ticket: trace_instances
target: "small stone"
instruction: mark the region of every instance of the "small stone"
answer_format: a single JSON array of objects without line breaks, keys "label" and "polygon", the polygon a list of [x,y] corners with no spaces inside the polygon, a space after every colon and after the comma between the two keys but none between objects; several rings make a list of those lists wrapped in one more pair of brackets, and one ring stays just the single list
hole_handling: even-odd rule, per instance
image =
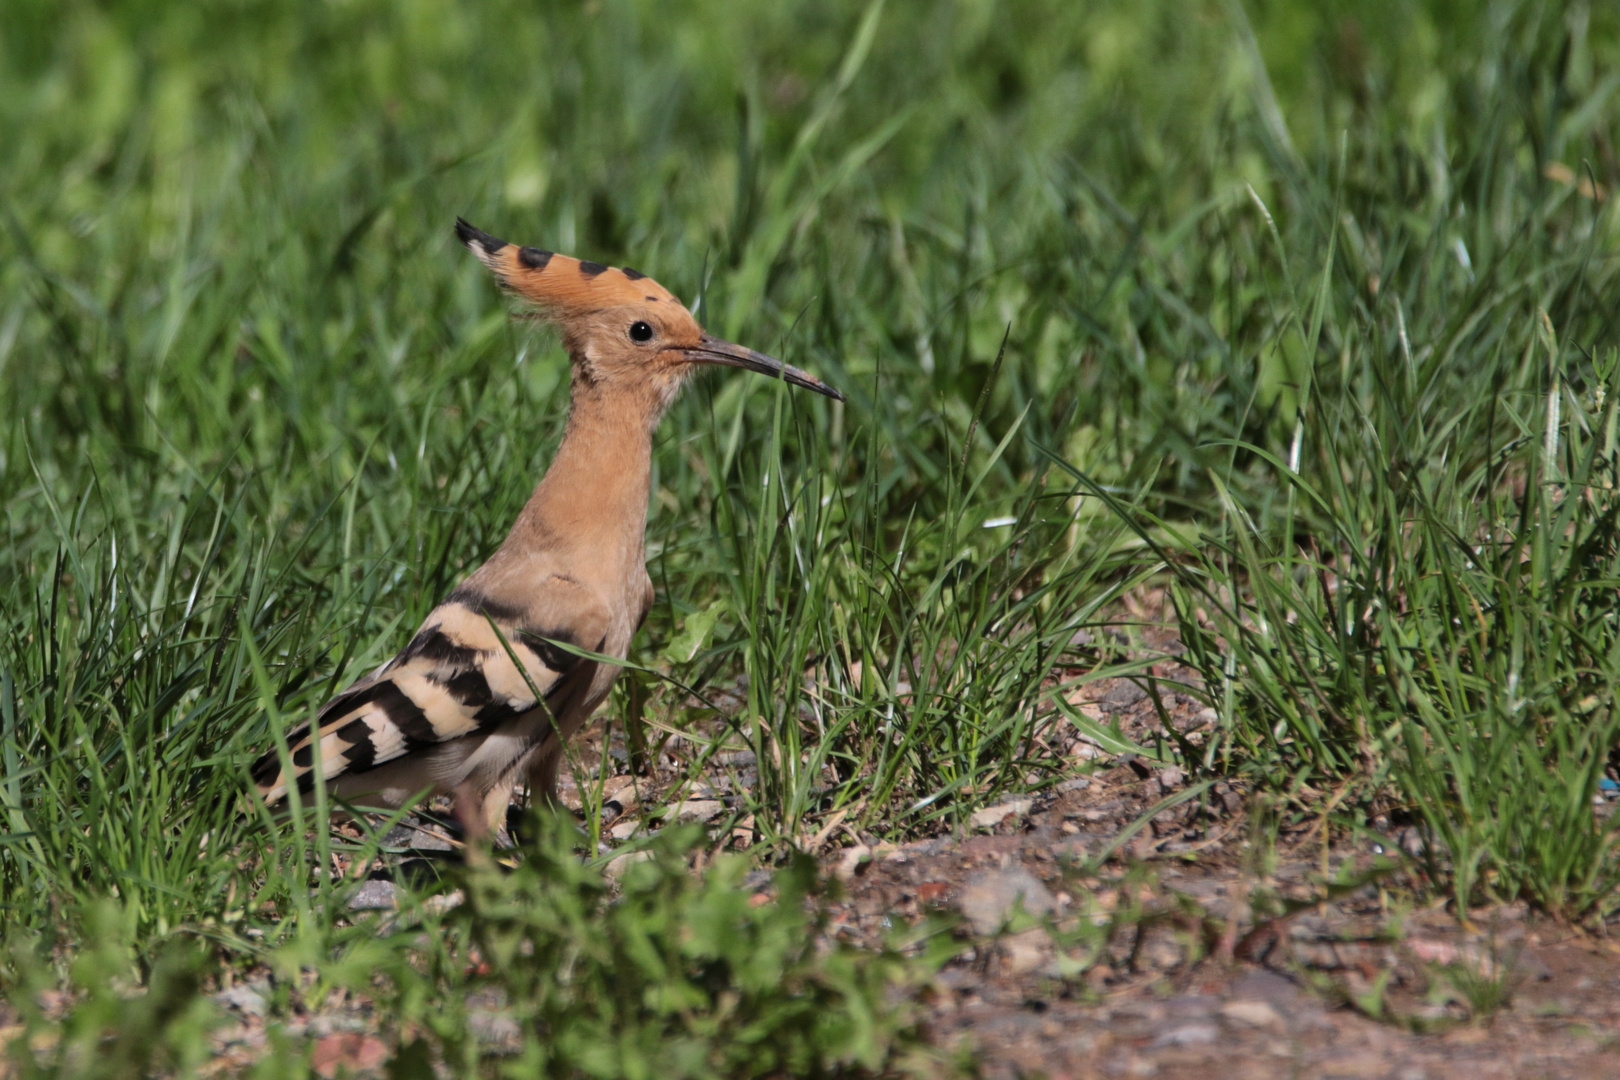
[{"label": "small stone", "polygon": [[611,823],[632,813],[639,805],[639,797],[631,777],[610,779],[604,786],[601,810],[603,824]]},{"label": "small stone", "polygon": [[410,819],[406,822],[397,825],[383,837],[382,846],[389,849],[404,849],[408,851],[426,852],[433,851],[454,851],[456,845],[439,832],[417,827],[411,823],[417,819]]},{"label": "small stone", "polygon": [[1203,903],[1207,903],[1226,894],[1228,883],[1215,878],[1204,878],[1202,879],[1183,879],[1175,881],[1172,886],[1175,892]]},{"label": "small stone", "polygon": [[1011,975],[1021,975],[1036,971],[1046,966],[1052,959],[1054,952],[1050,937],[1042,927],[1036,927],[1008,936],[999,942],[1007,973]]},{"label": "small stone", "polygon": [[1157,784],[1161,795],[1168,796],[1183,784],[1185,777],[1184,770],[1178,767],[1172,766],[1161,770],[1157,775]]},{"label": "small stone", "polygon": [[1206,1022],[1193,1022],[1176,1026],[1160,1034],[1151,1044],[1152,1048],[1175,1046],[1187,1046],[1213,1043],[1219,1035],[1216,1025]]},{"label": "small stone", "polygon": [[871,854],[870,848],[865,845],[855,845],[840,852],[839,862],[834,871],[836,877],[841,880],[847,880],[852,878],[862,864],[870,860]]},{"label": "small stone", "polygon": [[874,860],[878,857],[896,851],[893,844],[866,845],[858,844],[842,851],[834,874],[841,880],[847,880],[855,875],[863,864]]},{"label": "small stone", "polygon": [[1405,943],[1408,950],[1420,961],[1444,965],[1456,963],[1459,957],[1459,951],[1456,946],[1448,942],[1430,939],[1411,938]]},{"label": "small stone", "polygon": [[[1430,846],[1429,842],[1418,828],[1408,826],[1401,829],[1396,836],[1397,845],[1408,854],[1417,857],[1423,857],[1428,853]],[[1435,848],[1440,854],[1444,854],[1444,847],[1436,843]]]},{"label": "small stone", "polygon": [[1155,933],[1148,936],[1145,942],[1138,950],[1138,959],[1143,966],[1157,970],[1167,970],[1178,967],[1186,961],[1186,951],[1182,943],[1174,937],[1165,933]]},{"label": "small stone", "polygon": [[634,863],[653,858],[653,854],[649,849],[630,852],[614,857],[603,868],[603,874],[611,880],[616,880]]},{"label": "small stone", "polygon": [[1075,777],[1060,782],[1054,789],[1055,794],[1063,794],[1088,788],[1091,784],[1091,780],[1086,777]]},{"label": "small stone", "polygon": [[365,881],[349,900],[348,908],[355,911],[372,910],[395,910],[398,905],[396,887],[392,881],[381,879],[374,879]]},{"label": "small stone", "polygon": [[1011,816],[1021,817],[1028,813],[1033,803],[1031,799],[1022,798],[1012,800],[976,811],[969,819],[974,828],[992,828]]},{"label": "small stone", "polygon": [[1029,915],[1043,915],[1055,909],[1056,901],[1044,884],[1026,869],[1016,867],[980,873],[971,877],[961,891],[960,908],[976,933],[987,936],[999,932],[1022,901],[1022,910]]},{"label": "small stone", "polygon": [[422,908],[429,913],[444,913],[459,907],[465,900],[464,892],[458,889],[445,894],[432,896],[423,901]]},{"label": "small stone", "polygon": [[1283,1026],[1283,1019],[1280,1013],[1270,1004],[1264,1001],[1252,1000],[1238,1000],[1228,1002],[1220,1008],[1221,1016],[1234,1023],[1257,1028],[1279,1028]]},{"label": "small stone", "polygon": [[244,1015],[257,1017],[266,1015],[269,1007],[263,996],[250,985],[240,983],[228,989],[212,995],[212,1001],[223,1007],[233,1008]]},{"label": "small stone", "polygon": [[717,800],[703,800],[684,800],[669,807],[667,819],[674,821],[692,821],[707,823],[720,815],[724,809],[724,804]]},{"label": "small stone", "polygon": [[1142,700],[1148,696],[1147,692],[1138,684],[1127,679],[1117,680],[1113,687],[1102,697],[1104,703],[1117,709],[1126,708]]}]

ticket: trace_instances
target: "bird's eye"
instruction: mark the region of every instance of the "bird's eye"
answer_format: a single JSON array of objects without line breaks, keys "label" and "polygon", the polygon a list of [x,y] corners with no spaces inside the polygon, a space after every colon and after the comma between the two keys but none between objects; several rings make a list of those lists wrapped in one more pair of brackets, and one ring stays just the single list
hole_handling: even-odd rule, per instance
[{"label": "bird's eye", "polygon": [[652,339],[654,332],[653,328],[647,321],[637,320],[630,325],[629,334],[632,340],[638,343],[644,343]]}]

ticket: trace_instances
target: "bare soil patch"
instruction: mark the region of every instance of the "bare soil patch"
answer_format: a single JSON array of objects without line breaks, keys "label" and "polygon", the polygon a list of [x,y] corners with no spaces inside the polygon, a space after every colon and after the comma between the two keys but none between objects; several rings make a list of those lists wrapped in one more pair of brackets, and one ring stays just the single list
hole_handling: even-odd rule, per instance
[{"label": "bare soil patch", "polygon": [[[1206,1077],[1213,1074],[1248,1077],[1591,1077],[1620,1075],[1615,1042],[1620,1032],[1620,944],[1539,919],[1517,906],[1472,912],[1466,924],[1441,907],[1403,908],[1400,880],[1365,885],[1349,895],[1269,920],[1250,906],[1257,897],[1306,899],[1322,895],[1320,840],[1302,835],[1280,843],[1274,870],[1253,874],[1241,829],[1229,829],[1196,853],[1161,856],[1147,830],[1139,846],[1087,878],[1077,868],[1152,802],[1147,783],[1126,767],[1108,771],[984,835],[909,844],[876,855],[847,874],[847,898],[833,910],[838,932],[874,938],[931,907],[961,910],[1001,885],[1008,894],[1032,877],[1051,899],[1045,919],[1056,925],[1124,910],[1095,958],[1078,949],[1083,972],[1065,977],[1058,944],[1043,926],[982,939],[944,970],[931,1005],[931,1035],[944,1045],[971,1039],[989,1077]],[[1329,869],[1373,861],[1368,853],[1329,844]],[[1499,985],[1500,1003],[1475,1004],[1467,993],[1488,997],[1481,985]]]},{"label": "bare soil patch", "polygon": [[[900,920],[915,920],[930,909],[961,911],[974,944],[943,971],[931,1007],[931,1036],[944,1046],[970,1040],[988,1077],[1397,1077],[1405,1079],[1620,1076],[1620,940],[1539,917],[1517,904],[1472,911],[1462,918],[1441,903],[1417,908],[1422,864],[1404,855],[1415,837],[1399,830],[1348,836],[1321,824],[1265,829],[1242,792],[1223,782],[1141,821],[1187,784],[1181,770],[1116,758],[1113,764],[1008,811],[986,831],[828,859],[848,891],[833,913],[838,933],[875,939]],[[1087,686],[1087,696],[1137,740],[1148,741],[1163,718],[1194,733],[1202,724],[1195,699],[1160,694],[1160,705],[1127,679]],[[998,904],[1010,911],[1020,895],[1026,912],[997,935],[989,925]],[[1160,674],[1171,679],[1190,677],[1170,664]],[[1095,932],[1089,939],[1074,930],[1089,921]]]}]

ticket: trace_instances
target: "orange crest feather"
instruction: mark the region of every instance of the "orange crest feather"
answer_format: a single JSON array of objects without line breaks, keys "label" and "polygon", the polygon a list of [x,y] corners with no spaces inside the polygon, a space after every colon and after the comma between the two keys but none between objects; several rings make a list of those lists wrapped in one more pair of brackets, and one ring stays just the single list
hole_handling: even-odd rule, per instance
[{"label": "orange crest feather", "polygon": [[632,269],[605,266],[532,247],[520,247],[492,236],[457,218],[456,236],[497,276],[502,285],[552,316],[565,318],[614,307],[667,302],[683,308],[678,299],[652,279]]}]

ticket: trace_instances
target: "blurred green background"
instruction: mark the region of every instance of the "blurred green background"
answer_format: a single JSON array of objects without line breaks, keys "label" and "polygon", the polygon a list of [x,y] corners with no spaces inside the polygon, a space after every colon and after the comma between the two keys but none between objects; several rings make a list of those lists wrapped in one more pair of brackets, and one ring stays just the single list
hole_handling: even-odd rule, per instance
[{"label": "blurred green background", "polygon": [[[1415,215],[1442,245],[1461,238],[1479,266],[1516,238],[1504,221],[1481,231],[1465,216],[1496,213],[1515,173],[1536,177],[1548,161],[1615,180],[1610,102],[1615,11],[1601,4],[1103,2],[891,4],[860,37],[865,4],[70,4],[14,0],[3,17],[0,153],[8,222],[0,320],[7,492],[29,481],[24,443],[49,473],[82,471],[101,445],[156,453],[165,439],[184,455],[215,455],[245,432],[251,454],[330,453],[335,438],[365,444],[395,405],[443,390],[467,321],[492,309],[488,291],[450,246],[447,224],[458,212],[503,236],[648,268],[690,302],[702,296],[715,329],[771,348],[793,328],[792,349],[862,392],[863,418],[880,399],[914,423],[941,409],[962,421],[1009,321],[1017,362],[1054,430],[1177,422],[1195,432],[1208,410],[1179,396],[1213,378],[1218,350],[1155,294],[1184,298],[1216,337],[1242,334],[1230,306],[1204,304],[1239,266],[1206,263],[1196,248],[1249,209],[1248,185],[1281,221],[1325,243],[1320,211],[1290,198],[1296,172],[1327,174],[1347,137],[1346,201],[1352,209],[1374,175],[1390,216]],[[1359,218],[1367,237],[1347,254],[1394,278],[1408,254]],[[1075,364],[1112,366],[1115,354],[1140,362],[1140,377],[1068,379]],[[1129,451],[1157,440],[1143,431],[1125,435]],[[532,375],[549,391],[555,362]],[[1089,382],[1126,395],[1081,393]]]}]

